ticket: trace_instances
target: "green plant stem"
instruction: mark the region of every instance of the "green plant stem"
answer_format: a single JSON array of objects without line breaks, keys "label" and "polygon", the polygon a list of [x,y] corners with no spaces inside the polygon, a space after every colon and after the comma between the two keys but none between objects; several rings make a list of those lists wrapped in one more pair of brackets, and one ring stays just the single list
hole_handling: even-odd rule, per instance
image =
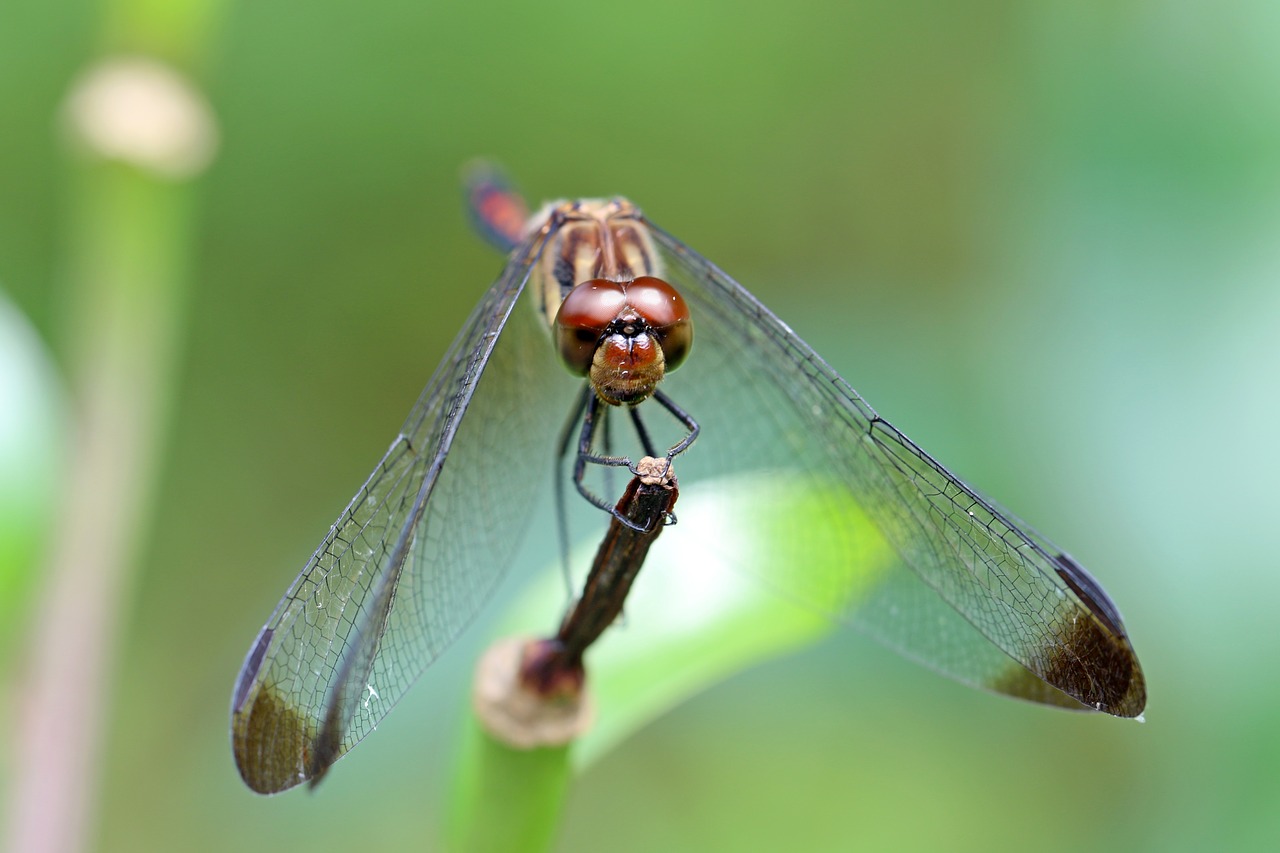
[{"label": "green plant stem", "polygon": [[191,242],[191,185],[164,179],[132,166],[93,160],[78,167],[74,177],[69,234],[69,297],[72,315],[67,337],[69,382],[74,398],[63,511],[32,628],[18,712],[15,783],[9,795],[8,848],[30,852],[84,849],[91,834],[102,732],[109,713],[115,647],[136,558],[149,526],[157,461],[171,396],[174,358]]},{"label": "green plant stem", "polygon": [[518,850],[530,853],[550,849],[556,834],[571,774],[569,746],[520,750],[501,743],[485,732],[473,716],[467,722],[459,762],[448,825],[448,849],[457,853],[483,853]]}]

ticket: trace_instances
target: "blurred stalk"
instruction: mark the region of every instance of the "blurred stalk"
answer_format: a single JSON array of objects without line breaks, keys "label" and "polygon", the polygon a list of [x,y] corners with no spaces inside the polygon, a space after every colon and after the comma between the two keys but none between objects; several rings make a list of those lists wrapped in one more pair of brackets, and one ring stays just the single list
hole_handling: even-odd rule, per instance
[{"label": "blurred stalk", "polygon": [[550,849],[556,835],[572,775],[570,763],[570,746],[550,747],[524,750],[505,745],[486,732],[473,715],[467,721],[454,782],[446,830],[446,849],[458,853],[492,853],[516,850],[532,853]]},{"label": "blurred stalk", "polygon": [[8,793],[5,843],[13,851],[72,851],[87,847],[93,831],[103,736],[110,713],[119,629],[125,623],[133,572],[151,520],[156,476],[169,412],[193,240],[193,181],[211,158],[216,141],[210,113],[199,95],[171,67],[140,57],[150,55],[190,64],[204,52],[215,2],[125,0],[103,4],[103,55],[127,55],[94,63],[72,89],[63,118],[76,155],[71,165],[66,235],[68,323],[62,334],[73,406],[64,497],[21,668],[14,746],[14,774]]}]

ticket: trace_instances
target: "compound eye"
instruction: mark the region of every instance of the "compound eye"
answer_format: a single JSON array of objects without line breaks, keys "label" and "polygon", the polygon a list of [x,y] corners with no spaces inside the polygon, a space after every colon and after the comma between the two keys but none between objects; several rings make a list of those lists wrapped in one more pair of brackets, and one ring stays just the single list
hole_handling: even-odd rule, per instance
[{"label": "compound eye", "polygon": [[679,366],[688,354],[692,344],[693,329],[689,309],[683,298],[673,286],[661,279],[650,276],[642,276],[630,283],[626,289],[627,302],[646,323],[662,347],[666,371],[673,370]]},{"label": "compound eye", "polygon": [[554,326],[557,348],[563,363],[575,375],[586,376],[590,369],[595,352],[608,327],[620,313],[627,301],[622,285],[603,279],[594,279],[575,286],[564,299],[556,316]]}]

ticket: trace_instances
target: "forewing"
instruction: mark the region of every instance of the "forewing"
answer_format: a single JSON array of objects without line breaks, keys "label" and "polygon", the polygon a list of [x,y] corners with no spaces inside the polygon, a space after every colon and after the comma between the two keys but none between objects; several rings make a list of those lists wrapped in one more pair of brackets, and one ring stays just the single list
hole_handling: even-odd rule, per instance
[{"label": "forewing", "polygon": [[283,598],[246,658],[232,702],[232,746],[243,779],[257,792],[281,791],[319,774],[371,730],[470,621],[492,593],[511,560],[540,481],[549,476],[554,436],[577,386],[557,364],[532,306],[515,304],[544,240],[536,236],[516,250],[502,275],[481,300],[433,376],[386,455],[340,517]]},{"label": "forewing", "polygon": [[[663,387],[702,424],[699,442],[677,462],[682,483],[753,471],[784,476],[808,490],[806,510],[813,522],[771,532],[769,583],[783,593],[860,627],[890,646],[964,682],[1039,702],[1135,717],[1145,705],[1145,686],[1138,663],[1113,605],[1093,580],[1061,551],[969,488],[882,418],[804,342],[748,292],[713,265],[661,229],[651,226],[667,278],[684,295],[693,316],[696,342],[686,365],[667,379]],[[838,522],[849,499],[899,554],[904,564],[869,579],[848,555],[857,553],[855,537],[878,534]],[[681,516],[681,527],[697,529],[691,510]]]}]

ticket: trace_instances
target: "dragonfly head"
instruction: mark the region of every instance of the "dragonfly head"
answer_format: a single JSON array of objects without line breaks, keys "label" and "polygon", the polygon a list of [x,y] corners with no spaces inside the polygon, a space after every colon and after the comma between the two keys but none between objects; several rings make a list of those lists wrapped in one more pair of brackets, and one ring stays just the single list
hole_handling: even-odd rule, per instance
[{"label": "dragonfly head", "polygon": [[594,279],[575,286],[562,302],[555,320],[555,336],[562,361],[571,372],[586,377],[602,400],[613,405],[636,404],[651,396],[666,372],[676,369],[687,355],[692,343],[692,324],[685,301],[671,284],[650,275],[623,282]]}]

